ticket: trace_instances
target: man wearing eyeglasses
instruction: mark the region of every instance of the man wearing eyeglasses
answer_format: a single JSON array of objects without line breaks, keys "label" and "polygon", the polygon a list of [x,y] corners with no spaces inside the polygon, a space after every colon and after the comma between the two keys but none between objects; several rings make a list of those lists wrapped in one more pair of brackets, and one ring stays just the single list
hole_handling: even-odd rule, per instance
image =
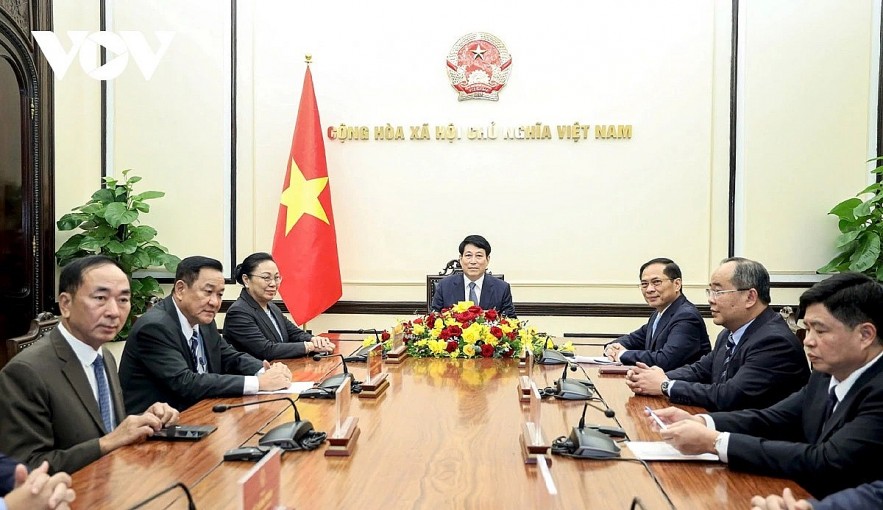
[{"label": "man wearing eyeglasses", "polygon": [[172,294],[153,307],[137,320],[127,340],[119,370],[126,408],[131,413],[141,412],[150,403],[158,400],[172,403],[178,409],[183,410],[205,398],[230,397],[254,394],[261,390],[271,391],[290,387],[291,373],[284,364],[259,360],[246,353],[238,352],[221,337],[214,320],[222,301],[225,283],[220,261],[205,257],[195,256],[183,259],[178,265]]},{"label": "man wearing eyeglasses", "polygon": [[486,310],[494,308],[501,316],[516,318],[516,313],[509,284],[499,278],[487,277],[486,271],[490,261],[491,245],[482,235],[469,235],[459,244],[460,262],[463,274],[455,273],[438,282],[430,307],[434,311],[440,311],[444,308],[448,308],[462,301],[470,301]]},{"label": "man wearing eyeglasses", "polygon": [[714,323],[725,328],[718,337],[713,350],[695,362],[669,371],[639,363],[627,375],[627,385],[637,394],[667,396],[672,403],[699,406],[712,411],[720,411],[767,407],[800,389],[809,378],[809,367],[802,346],[780,315],[770,308],[770,283],[768,271],[758,262],[738,257],[725,259],[712,275],[706,292]]},{"label": "man wearing eyeglasses", "polygon": [[703,355],[711,351],[710,343],[704,322],[698,310],[682,293],[681,270],[675,262],[667,258],[655,258],[642,265],[639,272],[641,291],[646,302],[655,309],[647,323],[637,330],[605,346],[604,352],[606,356],[625,365],[634,365],[639,361],[648,366],[658,366],[664,370],[670,370],[698,360]]}]

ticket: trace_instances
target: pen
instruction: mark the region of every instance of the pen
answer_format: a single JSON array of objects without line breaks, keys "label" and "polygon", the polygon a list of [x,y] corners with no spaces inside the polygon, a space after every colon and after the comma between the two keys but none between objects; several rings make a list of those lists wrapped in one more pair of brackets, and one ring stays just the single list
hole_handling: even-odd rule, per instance
[{"label": "pen", "polygon": [[655,421],[659,427],[663,430],[667,428],[666,426],[658,416],[649,406],[645,406],[645,410]]}]

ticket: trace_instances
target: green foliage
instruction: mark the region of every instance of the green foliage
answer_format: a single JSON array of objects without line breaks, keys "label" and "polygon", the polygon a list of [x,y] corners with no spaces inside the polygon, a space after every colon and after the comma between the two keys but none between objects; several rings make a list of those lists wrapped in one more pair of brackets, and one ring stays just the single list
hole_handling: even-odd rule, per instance
[{"label": "green foliage", "polygon": [[[84,231],[71,236],[56,252],[56,262],[62,267],[75,259],[91,255],[101,254],[117,260],[127,274],[131,275],[137,271],[152,268],[164,267],[168,271],[174,273],[180,260],[154,239],[158,232],[150,226],[139,224],[139,214],[149,212],[151,206],[145,201],[163,197],[164,192],[150,191],[134,194],[133,185],[142,179],[137,176],[128,176],[129,170],[123,170],[123,181],[108,177],[104,177],[105,187],[96,191],[88,202],[75,208],[57,221],[57,228],[61,231],[70,231],[78,228]],[[163,297],[163,292],[157,280],[149,276],[137,278],[131,277],[132,307],[125,325],[118,337],[122,339],[127,337],[134,318],[145,312],[151,299]]]},{"label": "green foliage", "polygon": [[[883,238],[883,183],[878,182],[870,185],[857,194],[857,198],[849,198],[836,205],[828,214],[838,217],[838,227],[841,233],[834,243],[840,253],[824,266],[818,269],[818,273],[834,273],[852,271],[865,273],[883,282],[883,259],[881,259],[881,238]],[[871,171],[878,176],[883,174],[883,166],[879,166]],[[870,195],[865,201],[861,197]],[[870,160],[883,160],[883,157]]]}]

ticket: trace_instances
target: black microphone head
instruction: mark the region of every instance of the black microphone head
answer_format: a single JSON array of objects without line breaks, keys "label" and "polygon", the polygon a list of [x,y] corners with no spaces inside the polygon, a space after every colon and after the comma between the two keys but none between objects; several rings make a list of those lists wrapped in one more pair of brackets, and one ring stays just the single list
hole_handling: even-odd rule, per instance
[{"label": "black microphone head", "polygon": [[323,357],[318,354],[314,354],[312,358],[314,361],[318,361]]},{"label": "black microphone head", "polygon": [[572,364],[569,364],[570,369],[572,372],[576,372],[577,371],[577,367],[576,364],[570,363]]},{"label": "black microphone head", "polygon": [[611,418],[615,417],[615,411],[609,408],[607,408],[604,412],[604,413],[606,417]]},{"label": "black microphone head", "polygon": [[214,406],[213,406],[212,410],[217,413],[224,412],[228,409],[228,405],[219,404]]}]

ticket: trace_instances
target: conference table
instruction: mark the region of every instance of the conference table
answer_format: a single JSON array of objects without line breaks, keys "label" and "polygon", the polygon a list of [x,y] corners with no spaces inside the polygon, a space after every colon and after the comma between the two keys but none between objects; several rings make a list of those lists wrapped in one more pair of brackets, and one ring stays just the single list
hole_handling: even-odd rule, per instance
[{"label": "conference table", "polygon": [[[359,434],[351,456],[324,456],[327,443],[316,450],[283,452],[281,460],[281,504],[298,509],[374,508],[435,508],[494,509],[498,508],[629,509],[636,497],[644,509],[748,508],[751,495],[778,493],[787,485],[801,498],[809,494],[791,481],[731,471],[721,462],[640,462],[623,446],[621,459],[591,460],[553,456],[549,469],[554,495],[537,465],[524,463],[521,444],[522,424],[529,419],[530,405],[519,400],[518,379],[524,372],[516,359],[407,359],[400,364],[384,364],[390,385],[378,398],[353,398],[348,413],[358,419]],[[295,419],[288,401],[272,401],[213,413],[214,405],[265,401],[279,395],[256,395],[243,397],[205,400],[181,413],[181,425],[215,425],[217,430],[198,442],[150,441],[116,450],[72,475],[77,494],[74,509],[126,509],[176,483],[187,485],[198,509],[240,508],[239,481],[255,464],[245,461],[222,461],[225,450],[257,444],[262,432]],[[658,441],[660,436],[648,425],[643,409],[667,405],[663,398],[632,395],[620,375],[603,375],[590,366],[585,368],[603,402],[587,409],[586,423],[621,426],[632,441]],[[548,442],[570,433],[583,412],[583,402],[546,399],[540,403],[541,429]],[[341,370],[340,356],[315,361],[310,357],[285,361],[298,381],[316,381]],[[331,436],[337,420],[334,400],[297,400],[300,416]],[[541,388],[551,386],[562,374],[562,366],[536,366],[531,379]],[[187,508],[187,500],[177,488],[147,504],[146,508]],[[327,334],[337,345],[337,352],[347,354],[360,346],[361,336]],[[366,364],[346,363],[357,379],[365,380]],[[578,353],[597,355],[598,347],[578,346]],[[615,418],[606,418],[603,411],[605,404],[615,411]],[[567,377],[584,377],[572,371]]]}]

